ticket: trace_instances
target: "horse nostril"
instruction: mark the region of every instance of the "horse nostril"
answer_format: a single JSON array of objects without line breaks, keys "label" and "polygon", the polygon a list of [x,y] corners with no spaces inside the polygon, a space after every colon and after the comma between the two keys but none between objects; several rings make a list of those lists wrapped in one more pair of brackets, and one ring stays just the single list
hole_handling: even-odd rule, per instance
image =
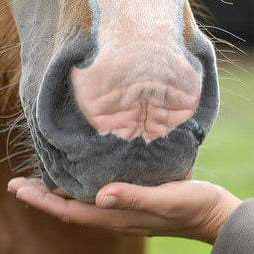
[{"label": "horse nostril", "polygon": [[75,66],[80,69],[83,69],[89,67],[94,62],[95,58],[95,56],[93,55],[91,56],[89,56],[85,59],[76,63]]},{"label": "horse nostril", "polygon": [[204,128],[199,125],[196,120],[192,119],[179,126],[179,128],[190,131],[193,134],[196,139],[196,145],[199,146],[202,144],[206,136],[206,134]]}]

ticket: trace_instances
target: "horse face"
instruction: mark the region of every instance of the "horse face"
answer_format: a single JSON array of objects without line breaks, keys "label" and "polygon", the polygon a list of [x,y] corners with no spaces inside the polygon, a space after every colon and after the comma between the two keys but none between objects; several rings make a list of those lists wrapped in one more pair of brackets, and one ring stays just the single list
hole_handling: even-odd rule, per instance
[{"label": "horse face", "polygon": [[22,76],[20,86],[20,95],[22,104],[41,164],[43,180],[51,188],[59,186],[74,198],[88,202],[93,202],[96,194],[103,185],[116,180],[145,185],[157,185],[170,181],[184,179],[190,173],[197,154],[198,147],[210,129],[213,121],[217,114],[219,102],[217,74],[214,51],[212,45],[197,27],[187,0],[146,0],[142,1],[132,0],[111,1],[107,0],[56,0],[52,1],[36,0],[15,0],[12,8],[21,40]]}]

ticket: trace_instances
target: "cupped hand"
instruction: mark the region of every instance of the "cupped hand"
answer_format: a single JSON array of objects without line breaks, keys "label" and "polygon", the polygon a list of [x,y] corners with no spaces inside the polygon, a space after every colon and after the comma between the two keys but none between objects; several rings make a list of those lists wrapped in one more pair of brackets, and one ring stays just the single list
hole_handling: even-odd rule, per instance
[{"label": "cupped hand", "polygon": [[8,186],[8,190],[16,195],[17,198],[47,213],[54,215],[66,222],[72,222],[84,225],[90,227],[102,228],[109,231],[140,236],[176,236],[196,239],[210,243],[214,242],[220,229],[231,214],[239,205],[241,201],[231,193],[219,186],[203,181],[186,180],[164,184],[157,187],[145,187],[124,183],[112,183],[102,188],[97,195],[95,205],[87,204],[68,198],[64,193],[58,190],[54,192],[49,191],[43,183],[38,179],[17,178],[10,181]]}]

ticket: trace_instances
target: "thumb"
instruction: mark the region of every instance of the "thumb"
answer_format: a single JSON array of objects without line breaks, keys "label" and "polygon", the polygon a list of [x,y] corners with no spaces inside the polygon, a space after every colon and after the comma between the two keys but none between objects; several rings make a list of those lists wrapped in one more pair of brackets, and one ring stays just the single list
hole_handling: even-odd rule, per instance
[{"label": "thumb", "polygon": [[160,189],[155,187],[145,187],[132,184],[122,183],[111,183],[100,190],[97,195],[96,200],[96,206],[100,208],[106,209],[115,208],[123,209],[140,210],[150,210],[149,208],[154,206],[155,203],[159,203],[162,201],[160,197]]}]

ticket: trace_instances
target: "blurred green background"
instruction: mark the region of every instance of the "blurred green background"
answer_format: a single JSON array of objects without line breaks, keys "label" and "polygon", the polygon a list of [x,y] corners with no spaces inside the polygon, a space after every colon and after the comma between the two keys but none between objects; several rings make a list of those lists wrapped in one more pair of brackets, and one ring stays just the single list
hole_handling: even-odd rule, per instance
[{"label": "blurred green background", "polygon": [[[214,127],[206,141],[200,148],[199,157],[196,163],[194,177],[192,178],[206,180],[223,186],[242,199],[246,199],[250,197],[254,197],[254,73],[254,63],[246,63],[238,67],[226,66],[220,68],[221,106],[219,117]],[[188,240],[177,238],[155,238],[147,239],[147,254],[209,254],[212,247],[207,244],[192,240]]]}]

